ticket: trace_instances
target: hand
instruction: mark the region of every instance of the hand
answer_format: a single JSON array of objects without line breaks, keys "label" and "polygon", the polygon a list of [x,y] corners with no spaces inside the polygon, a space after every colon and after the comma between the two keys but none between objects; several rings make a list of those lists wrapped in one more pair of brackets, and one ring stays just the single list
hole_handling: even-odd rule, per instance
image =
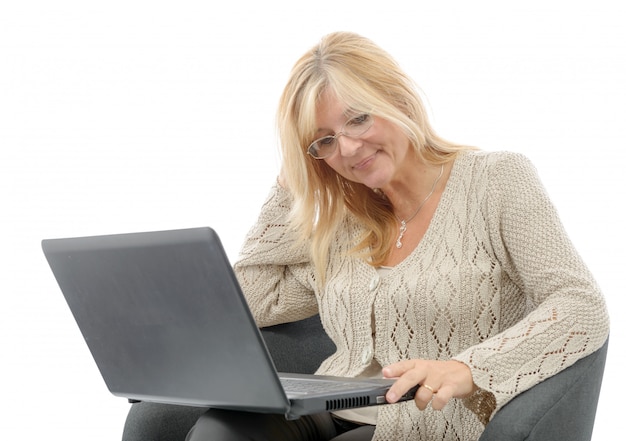
[{"label": "hand", "polygon": [[468,366],[463,363],[453,360],[444,361],[424,360],[415,359],[398,362],[383,368],[383,375],[387,378],[398,378],[387,393],[386,398],[388,402],[395,403],[405,393],[416,385],[420,385],[414,399],[417,407],[423,411],[431,400],[432,409],[441,410],[446,406],[451,398],[463,398],[468,396],[477,389],[473,382],[472,373]]}]

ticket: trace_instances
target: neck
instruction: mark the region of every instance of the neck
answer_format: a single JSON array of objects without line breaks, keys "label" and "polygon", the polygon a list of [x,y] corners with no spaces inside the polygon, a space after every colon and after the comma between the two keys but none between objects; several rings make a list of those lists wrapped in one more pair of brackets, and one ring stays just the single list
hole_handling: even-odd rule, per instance
[{"label": "neck", "polygon": [[408,179],[404,179],[391,184],[384,192],[394,207],[394,213],[399,221],[404,221],[408,222],[421,208],[422,204],[430,198],[434,192],[438,190],[440,181],[443,173],[443,165],[421,165],[414,169],[412,174],[408,176]]}]

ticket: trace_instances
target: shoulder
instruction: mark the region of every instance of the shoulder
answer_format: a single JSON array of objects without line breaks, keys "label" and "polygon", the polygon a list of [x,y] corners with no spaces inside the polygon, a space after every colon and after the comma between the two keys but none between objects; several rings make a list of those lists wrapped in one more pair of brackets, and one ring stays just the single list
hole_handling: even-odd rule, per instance
[{"label": "shoulder", "polygon": [[494,185],[498,187],[518,184],[522,181],[538,181],[537,176],[536,169],[529,158],[523,154],[509,151],[496,151],[492,152],[482,151],[469,151],[461,153],[456,161],[456,167],[465,180],[469,179],[483,181],[485,184]]},{"label": "shoulder", "polygon": [[494,216],[512,204],[524,204],[537,203],[544,204],[547,198],[545,191],[535,168],[531,161],[523,154],[505,151],[490,152],[482,151],[468,151],[461,154],[456,158],[452,178],[453,185],[460,196],[465,197],[488,210],[488,216]]},{"label": "shoulder", "polygon": [[468,167],[493,169],[502,168],[517,168],[519,167],[524,168],[532,165],[531,161],[523,154],[515,152],[505,151],[486,151],[476,150],[474,151],[466,151],[460,154],[458,158],[458,161]]}]

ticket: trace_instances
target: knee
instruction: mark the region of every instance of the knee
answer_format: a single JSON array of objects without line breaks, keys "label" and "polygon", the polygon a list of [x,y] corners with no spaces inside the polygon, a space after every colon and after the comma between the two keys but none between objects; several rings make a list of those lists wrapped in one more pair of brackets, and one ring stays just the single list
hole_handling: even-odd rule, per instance
[{"label": "knee", "polygon": [[[230,412],[217,409],[210,409],[199,417],[195,424],[187,434],[186,441],[202,441],[215,440],[226,441],[244,439],[237,435],[237,425],[241,426],[244,425],[242,416],[237,412]],[[235,420],[236,415],[239,415],[238,424]]]}]

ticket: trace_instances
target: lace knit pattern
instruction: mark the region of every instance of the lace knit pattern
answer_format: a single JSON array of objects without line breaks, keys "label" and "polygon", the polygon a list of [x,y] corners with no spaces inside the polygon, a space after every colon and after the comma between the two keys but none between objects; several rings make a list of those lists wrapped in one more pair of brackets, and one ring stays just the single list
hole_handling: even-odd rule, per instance
[{"label": "lace knit pattern", "polygon": [[426,234],[414,252],[382,279],[372,267],[358,257],[346,257],[346,253],[362,230],[349,215],[329,252],[328,283],[318,291],[306,248],[296,246],[286,220],[291,204],[290,194],[277,186],[273,188],[257,222],[248,234],[235,269],[259,325],[298,320],[319,312],[324,326],[338,350],[322,364],[318,373],[357,377],[374,359],[383,366],[405,358],[456,359],[469,365],[479,391],[471,397],[453,401],[442,411],[419,411],[412,402],[380,407],[375,440],[477,440],[491,415],[512,398],[599,348],[608,336],[609,321],[603,298],[594,280],[569,241],[532,165],[523,156],[509,153],[467,152],[457,157],[449,180]]}]

